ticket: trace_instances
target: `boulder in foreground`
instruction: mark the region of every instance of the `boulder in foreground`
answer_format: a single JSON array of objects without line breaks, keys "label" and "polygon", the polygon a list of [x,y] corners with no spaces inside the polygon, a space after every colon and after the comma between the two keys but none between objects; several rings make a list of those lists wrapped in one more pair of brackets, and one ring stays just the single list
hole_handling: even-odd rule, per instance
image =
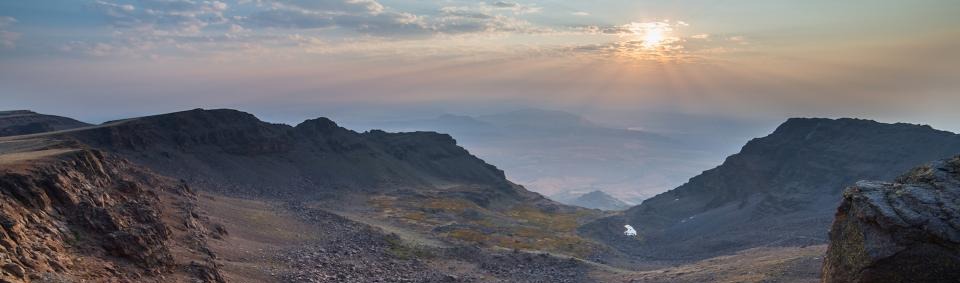
[{"label": "boulder in foreground", "polygon": [[823,268],[823,282],[956,282],[960,272],[960,156],[949,160],[935,162],[915,169],[891,183],[863,181],[845,191],[830,233],[830,244]]}]

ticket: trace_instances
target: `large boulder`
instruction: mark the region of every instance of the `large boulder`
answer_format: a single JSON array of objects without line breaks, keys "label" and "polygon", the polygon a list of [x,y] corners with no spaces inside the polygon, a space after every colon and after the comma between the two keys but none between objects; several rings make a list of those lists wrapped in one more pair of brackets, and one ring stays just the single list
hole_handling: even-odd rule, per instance
[{"label": "large boulder", "polygon": [[846,189],[830,233],[830,244],[823,268],[823,282],[956,282],[960,276],[960,156],[949,160],[940,161],[916,168],[892,183],[864,181]]}]

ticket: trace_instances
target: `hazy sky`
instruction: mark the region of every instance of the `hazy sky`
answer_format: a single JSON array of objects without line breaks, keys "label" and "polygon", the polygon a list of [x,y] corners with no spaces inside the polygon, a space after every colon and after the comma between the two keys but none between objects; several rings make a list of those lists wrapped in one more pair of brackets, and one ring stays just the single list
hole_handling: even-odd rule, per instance
[{"label": "hazy sky", "polygon": [[960,54],[960,1],[712,0],[693,1],[641,0],[576,1],[568,0],[536,1],[260,0],[207,1],[203,0],[13,0],[0,2],[0,108],[26,108],[93,121],[200,107],[231,107],[250,111],[270,120],[289,121],[318,115],[357,120],[452,112],[488,112],[525,107],[564,109],[625,126],[655,114],[678,114],[778,122],[787,116],[848,116],[928,124],[940,128],[960,132]]}]

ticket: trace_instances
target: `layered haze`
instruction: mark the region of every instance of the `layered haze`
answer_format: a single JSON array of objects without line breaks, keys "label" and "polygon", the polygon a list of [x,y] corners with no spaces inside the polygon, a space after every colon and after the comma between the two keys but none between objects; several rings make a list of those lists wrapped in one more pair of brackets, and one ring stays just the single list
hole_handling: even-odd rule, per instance
[{"label": "layered haze", "polygon": [[[586,3],[571,1],[222,0],[121,0],[51,1],[3,1],[0,6],[0,104],[6,109],[25,109],[68,116],[90,123],[199,107],[244,109],[272,122],[292,123],[323,114],[356,128],[381,122],[429,119],[448,114],[476,117],[531,107],[571,112],[609,128],[634,130],[715,145],[703,158],[714,165],[751,138],[764,135],[789,117],[858,117],[890,122],[929,124],[940,129],[959,131],[953,105],[960,104],[956,48],[960,47],[959,19],[960,3],[953,1],[631,1],[615,0]],[[668,189],[707,165],[657,186],[635,185],[653,191]]]},{"label": "layered haze", "polygon": [[351,126],[360,129],[382,129],[390,131],[437,131],[451,134],[463,146],[483,159],[493,163],[505,170],[510,179],[562,203],[575,204],[578,197],[599,190],[631,203],[637,203],[660,192],[679,186],[692,176],[712,167],[734,152],[744,142],[727,135],[720,136],[708,134],[703,130],[686,133],[653,128],[648,129],[624,128],[601,124],[569,112],[529,108],[516,110],[473,116],[447,114],[424,119],[385,121],[355,124]]},{"label": "layered haze", "polygon": [[960,0],[593,0],[13,0],[0,3],[0,282],[622,282],[873,282],[894,281],[955,282],[960,270],[960,74]]}]

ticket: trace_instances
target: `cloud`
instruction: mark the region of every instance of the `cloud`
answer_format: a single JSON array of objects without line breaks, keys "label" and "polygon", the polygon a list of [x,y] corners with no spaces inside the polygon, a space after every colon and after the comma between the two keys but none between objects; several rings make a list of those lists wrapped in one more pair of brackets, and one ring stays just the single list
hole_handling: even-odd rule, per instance
[{"label": "cloud", "polygon": [[335,1],[327,0],[318,2],[300,3],[301,1],[274,1],[268,10],[260,11],[244,18],[244,24],[264,28],[291,29],[325,29],[342,28],[363,34],[393,38],[426,37],[437,35],[450,35],[491,32],[534,32],[538,30],[529,22],[499,13],[498,11],[516,12],[530,10],[529,6],[520,5],[515,3],[501,2],[476,6],[440,7],[434,15],[418,15],[410,13],[393,11],[374,1],[361,1],[357,0]]},{"label": "cloud", "polygon": [[462,38],[467,35],[545,34],[556,31],[525,21],[521,15],[540,12],[540,7],[507,1],[487,2],[469,2],[461,6],[422,7],[416,14],[391,8],[375,0],[107,0],[96,0],[89,7],[107,20],[112,29],[109,33],[110,39],[82,39],[60,44],[62,52],[96,57],[107,56],[146,58],[207,54],[217,52],[226,55],[252,51],[277,54],[287,47],[296,47],[304,44],[293,38],[324,38],[324,48],[339,44],[348,44],[362,38],[371,37],[384,41],[427,40],[449,38]]},{"label": "cloud", "polygon": [[590,16],[591,14],[587,12],[582,11],[579,11],[571,13],[571,15],[578,16]]},{"label": "cloud", "polygon": [[376,1],[372,0],[275,0],[271,2],[278,6],[297,7],[305,10],[333,12],[360,13],[367,13],[376,14],[384,12],[385,8],[383,5]]},{"label": "cloud", "polygon": [[0,46],[11,49],[16,47],[16,42],[20,37],[20,33],[12,32],[7,30],[7,28],[15,24],[17,21],[15,18],[7,16],[0,16]]},{"label": "cloud", "polygon": [[495,8],[493,9],[507,10],[511,11],[516,14],[521,14],[538,13],[542,11],[542,8],[534,5],[525,5],[518,3],[514,2],[500,1],[495,1],[497,2],[490,3],[489,6]]},{"label": "cloud", "polygon": [[[446,34],[476,33],[483,32],[492,33],[505,32],[528,33],[538,33],[547,32],[549,29],[536,27],[527,21],[513,17],[497,13],[496,9],[492,9],[488,6],[462,6],[460,7],[444,7],[440,9],[441,13],[434,21],[434,28],[436,32]],[[504,2],[500,5],[510,5]]]},{"label": "cloud", "polygon": [[361,33],[384,36],[399,36],[422,35],[430,33],[430,28],[423,22],[421,17],[408,13],[386,11],[384,6],[374,1],[364,0],[326,1],[280,1],[274,2],[269,9],[256,12],[249,16],[243,18],[244,24],[253,27],[287,29],[345,28]]},{"label": "cloud", "polygon": [[93,3],[94,7],[100,11],[115,27],[136,29],[152,33],[165,34],[169,33],[192,34],[200,33],[204,28],[211,25],[225,24],[229,21],[223,14],[230,6],[224,2],[201,0],[141,0],[137,2],[138,6],[128,3],[124,4],[100,0]]},{"label": "cloud", "polygon": [[632,22],[627,24],[607,26],[586,26],[574,28],[581,33],[591,35],[602,35],[615,36],[616,40],[604,43],[585,44],[566,48],[564,52],[590,56],[601,56],[633,59],[631,60],[650,61],[691,62],[713,57],[719,54],[727,54],[738,52],[747,51],[745,38],[737,36],[721,37],[726,40],[710,40],[712,35],[703,33],[686,36],[682,36],[684,30],[689,28],[690,24],[683,21],[662,20],[647,22]]},{"label": "cloud", "polygon": [[727,38],[728,41],[736,43],[742,45],[748,45],[749,43],[746,38],[746,37],[737,35],[739,36],[732,36]]}]

